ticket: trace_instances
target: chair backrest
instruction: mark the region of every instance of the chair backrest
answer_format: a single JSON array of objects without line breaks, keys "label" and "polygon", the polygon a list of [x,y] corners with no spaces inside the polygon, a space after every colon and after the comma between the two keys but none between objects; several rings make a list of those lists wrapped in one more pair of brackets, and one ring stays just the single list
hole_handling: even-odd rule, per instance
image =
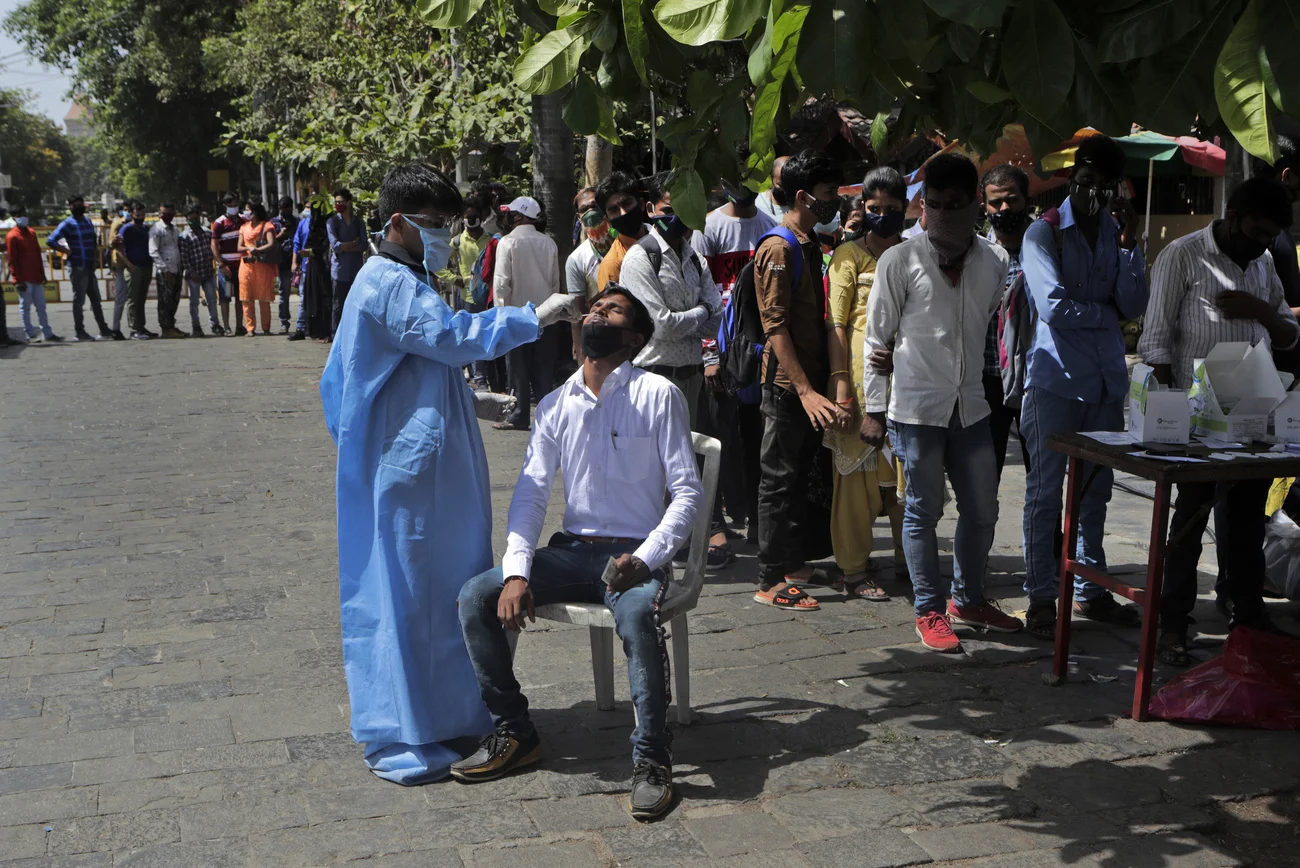
[{"label": "chair backrest", "polygon": [[720,443],[717,439],[698,433],[692,433],[694,451],[704,459],[701,481],[704,497],[695,519],[687,562],[680,585],[672,591],[664,604],[675,612],[686,611],[695,607],[702,589],[704,580],[713,510],[720,472]]}]

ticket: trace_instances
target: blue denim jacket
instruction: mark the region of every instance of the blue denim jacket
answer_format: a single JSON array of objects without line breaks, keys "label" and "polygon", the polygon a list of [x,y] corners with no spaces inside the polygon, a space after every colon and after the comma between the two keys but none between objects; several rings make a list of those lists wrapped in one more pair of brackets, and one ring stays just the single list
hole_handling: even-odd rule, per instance
[{"label": "blue denim jacket", "polygon": [[[1069,198],[1060,208],[1059,230],[1046,220],[1035,221],[1027,230],[1022,249],[1022,265],[1036,316],[1034,336],[1028,355],[1026,387],[1040,387],[1064,398],[1098,403],[1120,400],[1128,390],[1124,340],[1119,322],[1143,315],[1148,297],[1145,259],[1140,249],[1126,250],[1118,245],[1119,225],[1109,213],[1102,212],[1096,247],[1089,251],[1085,237],[1075,223]],[[1060,252],[1056,236],[1060,232]]]}]

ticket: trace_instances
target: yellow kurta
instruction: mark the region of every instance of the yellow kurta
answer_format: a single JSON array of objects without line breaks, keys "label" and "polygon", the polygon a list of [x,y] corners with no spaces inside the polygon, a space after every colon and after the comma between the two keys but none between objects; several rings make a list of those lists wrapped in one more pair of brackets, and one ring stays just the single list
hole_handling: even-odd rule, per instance
[{"label": "yellow kurta", "polygon": [[[829,285],[828,323],[845,327],[849,352],[849,367],[857,400],[853,421],[846,432],[827,431],[823,442],[834,454],[835,468],[831,528],[833,551],[838,566],[848,575],[867,570],[869,555],[873,548],[872,524],[882,509],[882,488],[895,488],[896,480],[892,461],[861,441],[859,435],[864,375],[863,343],[866,324],[867,301],[874,282],[877,261],[859,240],[843,244],[835,251],[828,269]],[[890,510],[895,556],[901,562],[901,505]]]}]

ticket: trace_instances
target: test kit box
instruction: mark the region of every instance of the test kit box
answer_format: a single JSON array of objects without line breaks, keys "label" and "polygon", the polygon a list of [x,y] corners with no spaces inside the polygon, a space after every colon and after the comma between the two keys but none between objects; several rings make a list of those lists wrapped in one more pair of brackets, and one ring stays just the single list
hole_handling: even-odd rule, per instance
[{"label": "test kit box", "polygon": [[1152,366],[1140,363],[1133,368],[1129,399],[1129,432],[1135,441],[1143,443],[1189,444],[1191,424],[1191,408],[1188,395],[1185,391],[1165,389],[1157,383]]},{"label": "test kit box", "polygon": [[1279,441],[1293,443],[1300,443],[1300,391],[1292,391],[1287,393],[1283,400],[1273,411],[1274,433]]},{"label": "test kit box", "polygon": [[1266,435],[1270,413],[1282,402],[1286,395],[1282,381],[1274,365],[1270,351],[1263,343],[1253,346],[1247,342],[1224,342],[1216,345],[1205,358],[1196,361],[1193,382],[1190,392],[1192,418],[1196,434],[1234,441],[1261,439]]}]

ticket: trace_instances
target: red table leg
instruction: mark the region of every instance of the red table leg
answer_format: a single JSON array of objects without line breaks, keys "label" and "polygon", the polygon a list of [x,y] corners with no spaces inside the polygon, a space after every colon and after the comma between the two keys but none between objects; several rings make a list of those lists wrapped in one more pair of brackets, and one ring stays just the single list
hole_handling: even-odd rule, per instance
[{"label": "red table leg", "polygon": [[1065,502],[1063,548],[1060,554],[1060,566],[1058,596],[1058,613],[1056,629],[1053,673],[1058,681],[1063,681],[1067,675],[1073,599],[1073,576],[1067,565],[1077,550],[1079,504],[1082,493],[1079,485],[1080,461],[1070,456],[1068,463],[1066,497]]},{"label": "red table leg", "polygon": [[1154,657],[1154,649],[1156,644],[1166,547],[1169,510],[1170,484],[1158,484],[1155,489],[1150,538],[1147,576],[1143,601],[1143,615],[1136,682],[1131,717],[1137,721],[1147,721]]}]

